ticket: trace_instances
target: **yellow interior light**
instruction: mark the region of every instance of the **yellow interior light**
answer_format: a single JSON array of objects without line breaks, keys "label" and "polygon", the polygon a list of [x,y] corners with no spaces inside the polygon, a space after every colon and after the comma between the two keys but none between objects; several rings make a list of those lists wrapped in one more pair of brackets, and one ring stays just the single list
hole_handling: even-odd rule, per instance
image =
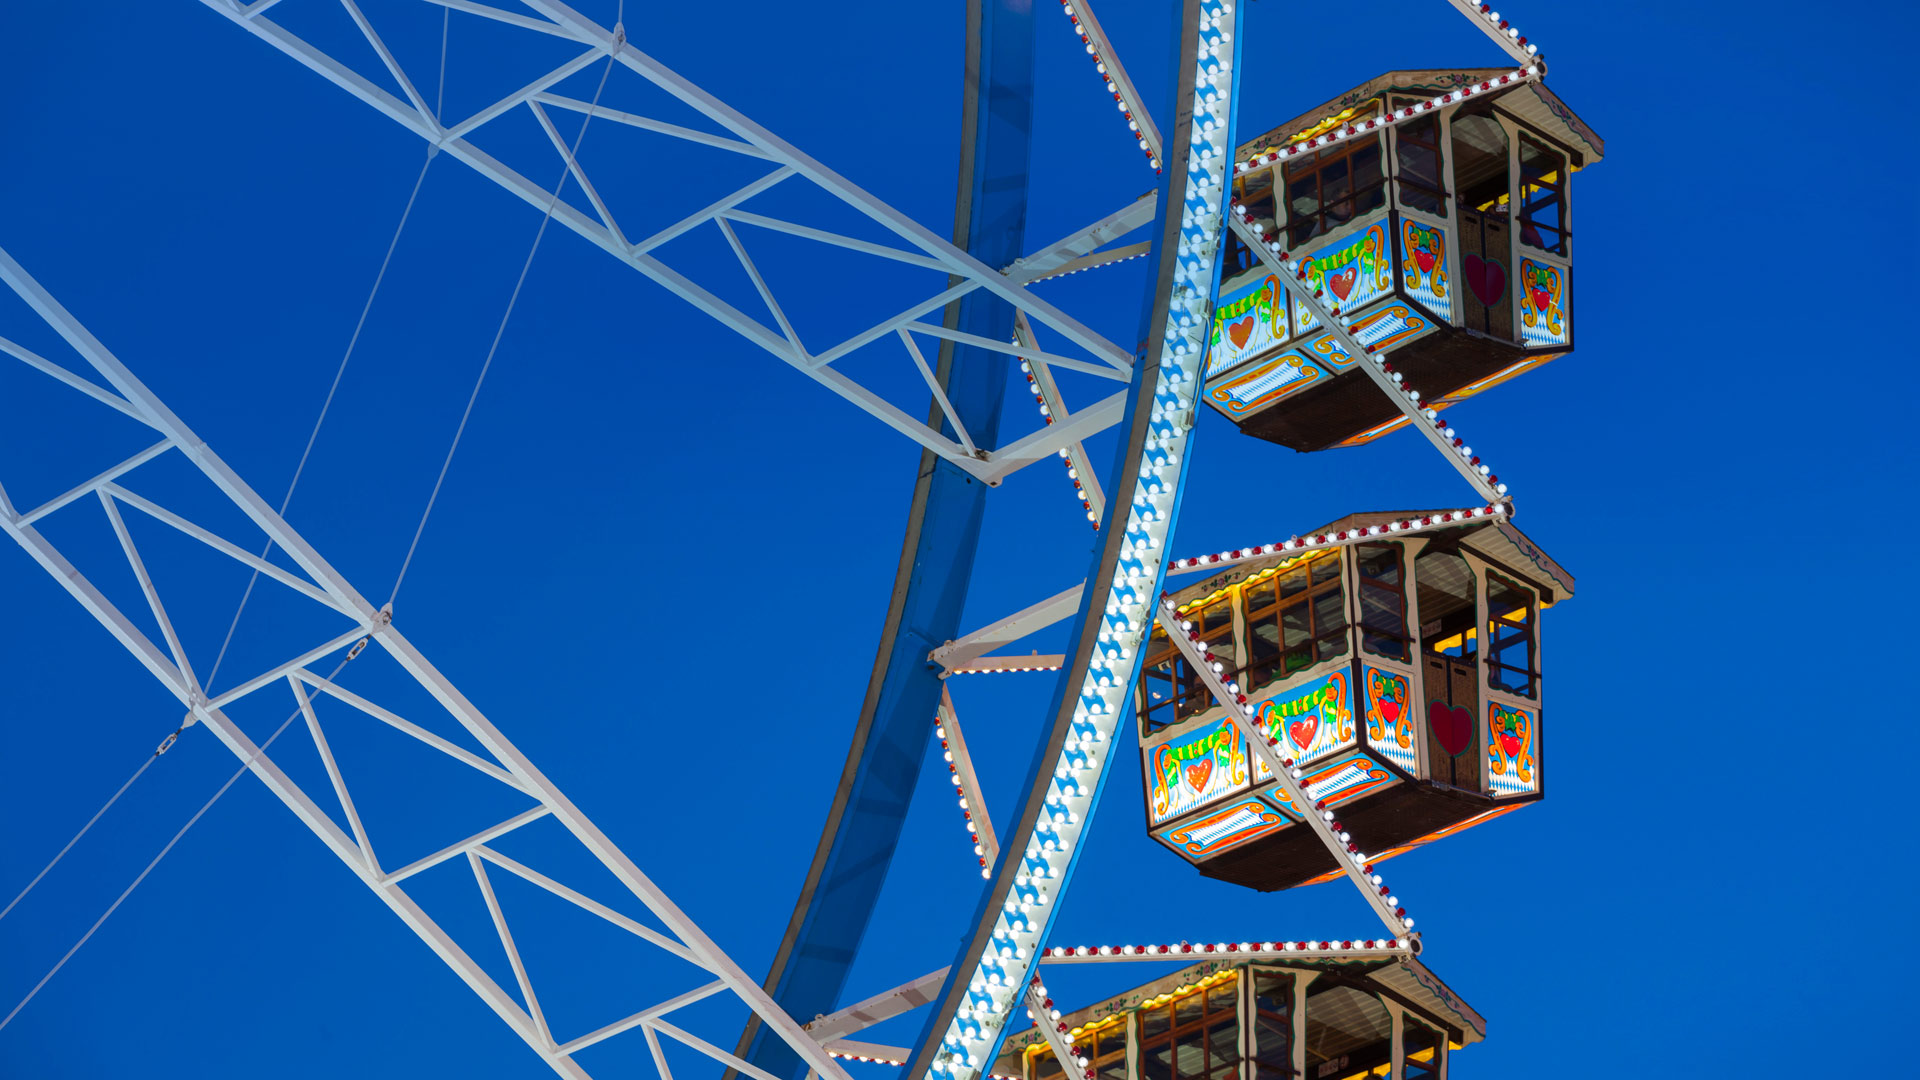
[{"label": "yellow interior light", "polygon": [[1238,590],[1243,591],[1248,586],[1262,582],[1285,570],[1310,563],[1314,560],[1337,554],[1330,549],[1295,556],[1259,572],[1237,583],[1223,587],[1206,596],[1194,599],[1176,607],[1176,613],[1183,616],[1194,610],[1207,606],[1221,597]]},{"label": "yellow interior light", "polygon": [[1436,643],[1431,646],[1434,651],[1441,652],[1451,648],[1458,648],[1465,652],[1465,642],[1472,642],[1477,640],[1477,627],[1470,627],[1464,631]]}]

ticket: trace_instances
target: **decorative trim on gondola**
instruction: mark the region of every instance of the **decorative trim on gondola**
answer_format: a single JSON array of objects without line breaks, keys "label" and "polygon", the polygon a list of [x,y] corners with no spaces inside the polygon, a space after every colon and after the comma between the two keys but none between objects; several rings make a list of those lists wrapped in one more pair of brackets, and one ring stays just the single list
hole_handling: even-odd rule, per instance
[{"label": "decorative trim on gondola", "polygon": [[1399,109],[1386,116],[1369,119],[1272,150],[1235,165],[1235,178],[1245,177],[1273,168],[1277,162],[1309,150],[1322,149],[1362,136],[1368,136],[1474,96],[1537,81],[1544,75],[1544,65],[1533,63],[1509,73],[1437,95],[1421,103]]},{"label": "decorative trim on gondola", "polygon": [[1490,504],[1485,506],[1438,512],[1419,517],[1305,537],[1295,536],[1286,541],[1221,552],[1210,555],[1172,560],[1170,567],[1173,571],[1228,566],[1252,559],[1278,554],[1345,546],[1381,536],[1420,532],[1435,528],[1449,527],[1475,520],[1503,518],[1509,513],[1506,504]]},{"label": "decorative trim on gondola", "polygon": [[1202,944],[1183,942],[1177,944],[1055,947],[1044,950],[1042,963],[1096,962],[1120,960],[1158,960],[1169,956],[1234,955],[1254,959],[1279,958],[1326,958],[1360,954],[1372,955],[1391,954],[1411,955],[1416,952],[1411,938],[1402,937],[1397,939],[1274,941]]}]

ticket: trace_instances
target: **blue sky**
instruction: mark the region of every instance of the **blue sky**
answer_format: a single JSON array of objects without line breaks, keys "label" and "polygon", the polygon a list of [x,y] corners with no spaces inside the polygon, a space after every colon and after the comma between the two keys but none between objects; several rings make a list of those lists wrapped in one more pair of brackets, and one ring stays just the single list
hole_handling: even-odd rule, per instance
[{"label": "blue sky", "polygon": [[[1656,1074],[1709,1074],[1733,1053],[1784,1062],[1828,1053],[1832,1029],[1890,1051],[1913,997],[1869,937],[1895,942],[1913,870],[1888,740],[1912,723],[1908,574],[1863,550],[1913,488],[1913,445],[1900,418],[1899,252],[1913,196],[1911,148],[1867,121],[1906,96],[1859,42],[1905,39],[1912,16],[1893,5],[1856,5],[1837,26],[1811,26],[1805,4],[1529,5],[1514,20],[1546,49],[1553,88],[1608,140],[1609,158],[1574,184],[1579,352],[1452,412],[1514,489],[1523,528],[1580,578],[1580,596],[1545,617],[1550,797],[1540,805],[1398,861],[1391,876],[1426,930],[1430,964],[1491,1021],[1490,1039],[1455,1060],[1462,1076],[1603,1074],[1623,1050]],[[765,970],[812,852],[872,663],[917,458],[910,446],[564,230],[546,236],[396,609],[410,637],[751,973]],[[0,13],[0,240],[269,500],[281,496],[421,164],[418,141],[204,8],[184,0],[106,8],[47,4]],[[255,781],[243,779],[0,1038],[0,1076],[544,1076],[538,1060]],[[288,518],[365,594],[386,596],[540,216],[444,158],[433,165]],[[960,4],[630,6],[629,39],[937,232],[951,229],[962,50]],[[1,558],[1,895],[10,898],[179,720],[172,700],[22,554]],[[1144,836],[1135,757],[1123,754],[1056,933],[1061,943],[1365,935],[1369,913],[1338,886],[1263,896],[1199,878]],[[1413,435],[1310,458],[1243,437],[1211,413],[1201,422],[1176,555],[1279,539],[1355,509],[1459,505],[1464,487]],[[0,928],[0,1010],[10,1009],[235,766],[206,731],[189,731]],[[1369,7],[1365,20],[1259,0],[1250,4],[1243,128],[1262,129],[1389,68],[1497,65],[1499,51],[1438,1]],[[1151,181],[1061,16],[1042,3],[1030,247],[1144,192]],[[948,962],[979,887],[943,771],[932,760],[851,988],[861,996]],[[1023,471],[992,495],[968,624],[995,618],[1078,580],[1093,540],[1057,469]],[[671,975],[524,890],[501,886],[551,1015],[577,1034],[652,1002]],[[424,853],[489,823],[469,778],[340,715],[327,730],[398,858]],[[0,370],[0,473],[18,504],[50,496],[145,445],[15,367]],[[732,163],[595,125],[582,149],[618,214],[668,221],[722,192]],[[992,805],[1010,812],[1050,684],[1036,674],[954,688]],[[768,242],[769,276],[806,334],[852,325],[902,288]],[[216,651],[246,576],[154,533],[190,651]],[[465,114],[556,62],[454,23],[446,112]],[[1038,287],[1117,341],[1135,332],[1144,260]],[[1098,10],[1152,103],[1166,97],[1159,5],[1110,1]],[[251,606],[223,679],[272,663],[307,626],[294,603]],[[484,943],[487,919],[457,865],[419,879],[423,903]],[[437,12],[366,4],[416,73],[437,60]],[[48,534],[80,553],[111,556],[99,508],[82,503],[49,520]],[[336,6],[289,0],[274,15],[329,42],[346,26]],[[498,136],[538,183],[557,176],[529,121]],[[723,273],[726,250],[712,237],[666,251],[676,266]],[[1078,970],[1051,980],[1068,1000],[1090,1001],[1126,978]],[[0,306],[0,335],[51,349],[10,294]],[[154,473],[155,498],[198,507],[183,472]],[[279,699],[236,716],[259,739],[285,717]],[[123,566],[95,563],[112,596],[139,605]],[[655,99],[615,78],[607,104],[647,109]],[[874,381],[905,391],[912,371],[867,360]],[[288,771],[325,792],[317,763],[288,749]],[[609,1044],[598,1061],[612,1075],[645,1053]],[[1016,387],[1008,424],[1034,423]],[[401,689],[352,667],[367,691]],[[565,87],[590,97],[597,67]]]}]

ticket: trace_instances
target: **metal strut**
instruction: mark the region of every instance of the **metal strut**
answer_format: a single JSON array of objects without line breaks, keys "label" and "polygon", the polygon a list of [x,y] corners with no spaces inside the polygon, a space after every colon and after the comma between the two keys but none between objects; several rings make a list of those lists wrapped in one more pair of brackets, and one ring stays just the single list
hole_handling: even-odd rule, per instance
[{"label": "metal strut", "polygon": [[1238,686],[1222,678],[1223,662],[1204,649],[1190,623],[1182,620],[1170,600],[1161,601],[1159,618],[1170,640],[1201,678],[1218,703],[1226,710],[1256,756],[1276,778],[1305,823],[1326,846],[1348,878],[1354,883],[1391,935],[1398,937],[1410,933],[1414,920],[1406,917],[1404,908],[1388,902],[1389,891],[1367,863],[1365,854],[1348,836],[1345,840],[1333,812],[1300,784],[1301,771],[1290,758],[1282,758],[1274,748],[1278,737],[1253,725],[1254,706],[1248,705]]},{"label": "metal strut", "polygon": [[1402,387],[1371,346],[1365,345],[1353,334],[1351,315],[1329,308],[1319,300],[1318,289],[1309,288],[1301,259],[1289,259],[1271,249],[1274,243],[1264,240],[1240,214],[1230,214],[1230,226],[1321,326],[1329,330],[1354,359],[1354,366],[1364,372],[1453,466],[1488,502],[1504,502],[1507,493],[1479,469],[1479,458],[1473,457],[1461,438],[1449,441],[1443,433],[1445,422],[1435,423],[1434,410],[1420,406],[1418,392]]}]

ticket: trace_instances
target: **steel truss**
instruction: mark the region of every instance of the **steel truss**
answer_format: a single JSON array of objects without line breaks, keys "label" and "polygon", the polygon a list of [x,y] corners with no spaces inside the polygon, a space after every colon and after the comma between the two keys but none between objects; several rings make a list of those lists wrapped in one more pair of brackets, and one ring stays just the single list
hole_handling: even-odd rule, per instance
[{"label": "steel truss", "polygon": [[[800,372],[974,477],[991,485],[1120,421],[1126,397],[1124,389],[1069,414],[1063,410],[1046,427],[996,446],[982,446],[952,408],[912,336],[916,334],[1002,354],[1030,356],[1052,366],[1124,383],[1131,377],[1132,355],[1026,289],[1024,280],[1085,267],[1067,265],[1090,254],[1068,241],[1012,276],[941,238],[676,73],[628,41],[621,25],[607,29],[556,0],[520,0],[532,17],[467,0],[424,0],[465,15],[576,43],[584,51],[526,86],[450,125],[433,113],[370,21],[352,0],[341,0],[405,99],[265,17],[282,0],[201,0],[210,8],[543,212],[553,202],[552,218]],[[550,109],[586,113],[609,122],[727,151],[768,164],[765,174],[683,218],[638,239],[629,236],[553,124]],[[835,246],[874,259],[875,277],[906,265],[947,275],[947,287],[866,329],[823,347],[805,345],[739,235],[738,225],[749,225]],[[567,97],[551,89],[573,75],[606,58],[678,99],[731,134],[721,136]],[[593,209],[589,215],[490,155],[471,139],[493,122],[520,107],[530,111]],[[778,328],[777,332],[663,261],[655,251],[670,241],[709,224],[719,232]],[[939,403],[944,425],[917,419],[834,366],[835,362],[868,345],[896,336]],[[923,320],[975,292],[995,296],[1081,351],[1080,355],[1045,354]],[[747,209],[754,198],[789,180],[809,184],[892,233],[905,247],[877,243]]]},{"label": "steel truss", "polygon": [[[829,1055],[750,978],[408,641],[384,609],[374,607],[8,254],[0,249],[0,281],[13,290],[93,368],[105,387],[2,337],[0,351],[158,432],[161,441],[42,505],[21,513],[12,505],[0,476],[0,528],[24,549],[188,710],[188,723],[202,723],[559,1076],[588,1077],[573,1055],[599,1042],[639,1028],[663,1077],[669,1077],[659,1039],[663,1036],[762,1080],[782,1080],[687,1032],[667,1018],[676,1010],[719,993],[732,993],[821,1077],[848,1080]],[[173,528],[344,618],[346,630],[211,697],[176,633],[167,604],[126,524],[123,509],[133,509]],[[532,801],[532,807],[414,862],[388,869],[378,858],[312,704],[317,693],[391,726]],[[597,1030],[564,1037],[550,1029],[493,889],[495,871],[519,876],[713,977],[701,987],[647,1006]],[[90,495],[97,497],[165,642],[157,645],[36,527],[36,523]],[[402,884],[423,870],[465,858],[514,972],[520,1000],[490,977],[461,943],[415,903]],[[380,647],[486,750],[476,754],[311,670],[310,666],[364,639]],[[351,831],[343,830],[225,711],[231,704],[282,683],[290,691]],[[489,846],[500,838],[551,816],[667,929],[662,933]],[[236,542],[125,487],[144,465],[170,452],[180,454],[301,571],[298,575],[259,555],[260,536]]]}]

